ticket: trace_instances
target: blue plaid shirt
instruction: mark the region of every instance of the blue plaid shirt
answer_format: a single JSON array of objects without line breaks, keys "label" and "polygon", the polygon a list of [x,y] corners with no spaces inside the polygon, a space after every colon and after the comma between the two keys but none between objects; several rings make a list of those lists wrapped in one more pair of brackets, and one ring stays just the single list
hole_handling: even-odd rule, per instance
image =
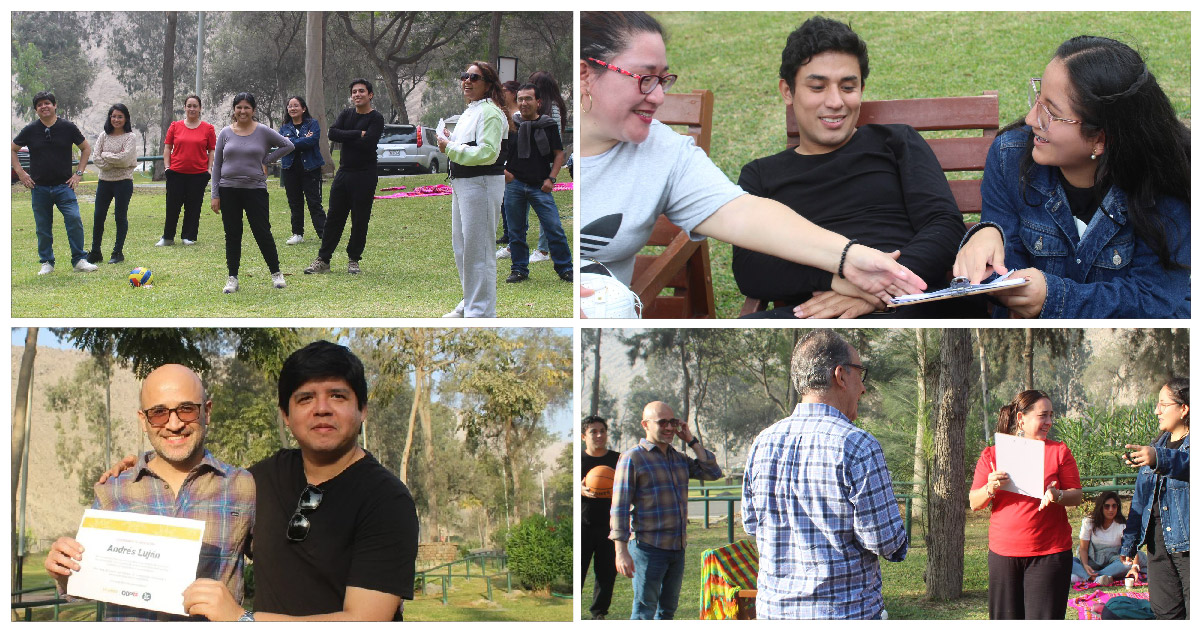
[{"label": "blue plaid shirt", "polygon": [[[255,483],[249,471],[221,462],[205,449],[203,461],[192,470],[176,493],[147,466],[154,452],[143,453],[135,467],[104,483],[95,485],[96,496],[92,508],[97,509],[201,520],[206,523],[196,576],[224,582],[238,602],[242,601],[244,557],[250,548],[250,537],[255,515]],[[108,604],[105,610],[105,621],[189,620],[187,616],[180,616],[123,606]]]},{"label": "blue plaid shirt", "polygon": [[610,513],[610,539],[617,541],[628,541],[632,530],[637,541],[660,549],[676,551],[685,548],[688,507],[688,479],[712,481],[721,478],[722,472],[713,453],[705,450],[707,462],[703,463],[675,449],[669,444],[662,450],[643,437],[639,444],[621,455],[616,469]]},{"label": "blue plaid shirt", "polygon": [[760,555],[757,607],[759,619],[873,619],[883,611],[878,555],[894,562],[905,559],[908,541],[880,444],[871,434],[854,426],[838,409],[824,404],[799,403],[793,415],[770,426],[756,437],[747,458],[742,507],[745,533],[755,537]]}]

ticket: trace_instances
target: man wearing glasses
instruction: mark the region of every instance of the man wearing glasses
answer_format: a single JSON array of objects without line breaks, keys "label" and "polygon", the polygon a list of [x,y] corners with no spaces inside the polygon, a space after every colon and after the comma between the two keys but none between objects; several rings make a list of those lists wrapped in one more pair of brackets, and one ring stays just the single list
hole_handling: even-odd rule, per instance
[{"label": "man wearing glasses", "polygon": [[791,379],[802,399],[791,416],[768,427],[756,437],[748,453],[742,493],[743,528],[756,539],[759,554],[757,617],[761,619],[880,619],[884,614],[878,556],[897,563],[906,557],[908,541],[879,441],[853,424],[868,374],[857,351],[832,330],[820,329],[807,334],[795,345],[791,365]]},{"label": "man wearing glasses", "polygon": [[[248,471],[217,460],[203,447],[212,405],[197,374],[182,365],[167,364],[156,369],[147,376],[141,390],[138,415],[153,450],[142,455],[133,468],[95,487],[96,496],[91,508],[203,520],[206,524],[197,574],[220,586],[239,603],[243,592],[243,570],[255,516],[255,484]],[[86,552],[72,537],[62,537],[53,543],[44,563],[48,574],[55,579],[60,594],[66,592],[68,576],[79,569]],[[186,617],[110,604],[105,609],[105,621],[188,620]]]},{"label": "man wearing glasses", "polygon": [[[98,267],[86,261],[87,251],[83,250],[84,234],[75,189],[82,177],[91,152],[90,144],[74,124],[56,115],[56,98],[51,92],[41,91],[32,100],[39,118],[22,129],[11,142],[11,167],[24,187],[31,190],[31,194],[41,266],[38,275],[45,275],[54,271],[55,261],[53,247],[53,207],[57,206],[64,219],[74,270],[82,272],[96,271]],[[19,152],[22,147],[28,147],[30,169],[27,173],[20,164]],[[81,152],[78,170],[72,172],[72,145],[79,145]]]},{"label": "man wearing glasses", "polygon": [[257,620],[285,620],[402,621],[402,599],[412,600],[419,529],[415,505],[408,488],[356,442],[367,415],[367,385],[362,362],[346,347],[319,340],[291,354],[280,371],[278,406],[300,449],[285,449],[249,468],[259,488],[253,546],[256,590],[254,612],[245,611],[222,582],[200,579],[185,591],[184,605],[192,615],[203,615],[214,621]]},{"label": "man wearing glasses", "polygon": [[[737,183],[748,193],[779,201],[819,226],[884,252],[900,251],[899,261],[925,280],[931,291],[945,287],[966,227],[937,158],[923,138],[909,125],[858,124],[869,66],[866,43],[844,23],[817,16],[806,21],[789,36],[782,57],[778,90],[796,120],[795,147],[745,164]],[[755,316],[770,318],[849,318],[869,315],[883,304],[862,294],[832,273],[734,246],[733,273],[741,292],[750,297],[788,305]],[[957,300],[906,306],[899,313],[906,317],[952,317],[981,316],[978,300]]]},{"label": "man wearing glasses", "polygon": [[[610,516],[611,538],[615,543],[617,572],[633,581],[634,597],[631,619],[674,619],[683,578],[688,516],[688,479],[715,481],[723,476],[714,454],[704,448],[692,434],[686,421],[677,419],[673,410],[666,403],[655,401],[644,407],[642,423],[646,436],[637,446],[622,454],[616,467]],[[670,442],[677,436],[696,454],[694,459],[675,449]]]},{"label": "man wearing glasses", "polygon": [[339,243],[348,218],[351,223],[351,232],[345,248],[349,259],[347,270],[349,274],[360,274],[359,262],[365,246],[376,187],[378,182],[376,149],[385,125],[384,117],[372,107],[373,87],[368,79],[353,79],[350,85],[352,106],[343,110],[327,132],[329,140],[341,143],[340,164],[330,189],[329,211],[318,255],[303,272],[307,274],[329,273],[332,256]]}]

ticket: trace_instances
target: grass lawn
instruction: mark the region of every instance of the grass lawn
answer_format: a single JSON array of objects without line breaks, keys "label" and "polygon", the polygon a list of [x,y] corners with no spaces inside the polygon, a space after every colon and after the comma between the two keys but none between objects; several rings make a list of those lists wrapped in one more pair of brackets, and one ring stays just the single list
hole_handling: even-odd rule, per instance
[{"label": "grass lawn", "polygon": [[[1068,13],[820,12],[824,16],[848,22],[867,42],[870,54],[870,72],[864,96],[867,100],[977,95],[988,89],[999,92],[1002,125],[1025,115],[1028,78],[1040,76],[1057,46],[1072,36],[1084,34],[1106,35],[1130,44],[1143,55],[1182,119],[1190,120],[1190,13]],[[777,87],[780,56],[788,34],[818,10],[797,13],[655,12],[666,28],[669,68],[680,76],[672,92],[711,89],[715,95],[711,158],[735,182],[744,163],[784,149],[784,111]],[[731,245],[711,240],[711,267],[719,317],[736,317],[742,302],[731,273]]]},{"label": "grass lawn", "polygon": [[[987,619],[987,535],[988,521],[986,511],[967,514],[964,566],[963,593],[962,598],[948,602],[937,602],[924,600],[925,589],[923,579],[928,556],[923,536],[918,529],[914,531],[914,540],[904,561],[897,563],[881,561],[884,604],[890,619]],[[725,522],[714,522],[707,531],[694,519],[689,527],[687,560],[677,619],[699,619],[701,589],[700,570],[700,555],[703,550],[728,545]],[[632,580],[617,577],[609,619],[626,619],[632,609]],[[734,532],[737,539],[747,538],[738,517]],[[1065,619],[1076,619],[1076,609],[1068,607]],[[590,599],[580,604],[585,616]],[[1077,515],[1071,515],[1072,523],[1078,523]],[[1122,585],[1105,590],[1124,590]]]},{"label": "grass lawn", "polygon": [[[415,599],[405,605],[405,621],[570,621],[572,613],[572,600],[543,593],[531,593],[515,588],[512,593],[506,592],[507,583],[503,577],[492,577],[493,601],[487,601],[487,584],[479,576],[470,579],[455,578],[446,606],[442,604],[440,587],[435,583],[431,583],[427,594],[417,590]],[[52,587],[53,583],[44,569],[43,564],[46,553],[25,558],[24,585],[29,588],[45,585]],[[96,604],[92,603],[65,605],[60,608],[59,621],[95,621]],[[35,608],[33,621],[53,620],[53,607]],[[54,598],[52,590],[31,596],[29,600]]]},{"label": "grass lawn", "polygon": [[[116,265],[100,264],[100,271],[88,274],[73,272],[62,217],[55,211],[54,228],[56,271],[40,278],[30,192],[18,185],[11,188],[11,293],[12,317],[440,317],[463,299],[450,241],[451,196],[375,199],[360,276],[346,274],[349,224],[333,257],[331,274],[303,275],[303,269],[313,260],[320,245],[306,213],[306,241],[293,247],[283,244],[290,235],[290,211],[277,178],[268,179],[272,230],[288,285],[283,291],[272,289],[268,270],[246,224],[243,237],[239,292],[228,295],[221,293],[226,276],[222,219],[211,211],[206,198],[196,245],[167,247],[153,247],[163,231],[165,189],[158,186],[136,187],[129,209],[129,232],[124,249],[126,262]],[[506,284],[510,261],[500,260],[497,266],[497,316],[502,317],[572,317],[572,286],[559,279],[550,262],[532,264],[530,279],[520,284]],[[96,180],[91,172],[78,189],[86,248],[90,247]],[[380,178],[379,187],[446,184],[445,174]],[[554,193],[565,232],[571,234],[575,226],[572,192]],[[127,280],[128,271],[139,265],[153,270],[154,288],[132,289]],[[104,261],[108,259],[116,234],[111,207],[104,234]],[[539,227],[533,216],[527,242],[536,243]],[[327,178],[323,191],[327,203],[331,178]]]}]

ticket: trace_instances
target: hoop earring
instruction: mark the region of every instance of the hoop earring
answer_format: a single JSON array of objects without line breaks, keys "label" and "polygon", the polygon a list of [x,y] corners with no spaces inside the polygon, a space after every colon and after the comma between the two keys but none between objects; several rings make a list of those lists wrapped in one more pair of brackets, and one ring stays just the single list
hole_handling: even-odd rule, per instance
[{"label": "hoop earring", "polygon": [[585,89],[583,95],[587,97],[588,101],[587,108],[583,107],[581,102],[581,113],[588,113],[592,107],[593,103],[592,100],[592,96],[590,93],[590,91]]}]

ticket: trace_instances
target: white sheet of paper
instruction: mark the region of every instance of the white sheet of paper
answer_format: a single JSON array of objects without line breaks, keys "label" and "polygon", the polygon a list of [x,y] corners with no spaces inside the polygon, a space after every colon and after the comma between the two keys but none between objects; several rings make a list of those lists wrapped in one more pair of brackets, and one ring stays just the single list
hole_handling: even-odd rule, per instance
[{"label": "white sheet of paper", "polygon": [[182,592],[195,580],[205,525],[205,521],[89,509],[84,513],[76,539],[84,548],[80,570],[68,578],[68,595],[173,614],[185,615]]},{"label": "white sheet of paper", "polygon": [[1041,499],[1045,493],[1045,462],[1044,457],[1045,445],[1044,441],[1018,437],[997,432],[996,437],[996,470],[1008,473],[1010,481],[1000,489]]}]

